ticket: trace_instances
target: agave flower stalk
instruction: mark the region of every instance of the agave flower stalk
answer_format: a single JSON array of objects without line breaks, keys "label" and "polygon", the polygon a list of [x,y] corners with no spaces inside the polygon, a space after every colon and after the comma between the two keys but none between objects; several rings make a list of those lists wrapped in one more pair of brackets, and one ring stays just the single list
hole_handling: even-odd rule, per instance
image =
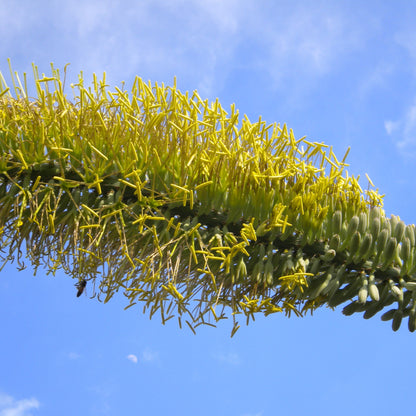
[{"label": "agave flower stalk", "polygon": [[330,146],[296,137],[286,125],[268,124],[260,118],[254,122],[240,116],[234,105],[226,112],[218,102],[205,101],[196,93],[181,93],[176,86],[153,84],[136,77],[130,91],[115,87],[113,91],[94,75],[92,85],[87,87],[81,73],[78,84],[72,85],[73,99],[68,99],[58,70],[51,66],[51,76],[40,76],[34,66],[34,82],[38,97],[29,99],[26,75],[23,86],[18,75],[12,71],[13,89],[9,88],[0,73],[0,261],[3,266],[13,260],[23,268],[25,255],[35,270],[43,266],[53,275],[59,268],[73,278],[94,288],[94,294],[106,303],[119,289],[127,298],[129,307],[139,303],[150,316],[159,313],[163,322],[176,316],[181,326],[184,321],[193,329],[201,324],[212,324],[231,315],[234,320],[233,335],[238,328],[238,315],[243,314],[248,322],[257,312],[267,315],[278,312],[299,315],[325,305],[334,307],[350,300],[343,313],[363,312],[367,319],[394,302],[394,310],[382,316],[393,320],[393,329],[397,331],[403,317],[409,316],[409,329],[414,332],[416,325],[416,281],[415,226],[405,224],[397,217],[386,218],[382,205],[382,197],[371,183],[364,192],[356,178],[346,171],[346,155],[339,161]]}]

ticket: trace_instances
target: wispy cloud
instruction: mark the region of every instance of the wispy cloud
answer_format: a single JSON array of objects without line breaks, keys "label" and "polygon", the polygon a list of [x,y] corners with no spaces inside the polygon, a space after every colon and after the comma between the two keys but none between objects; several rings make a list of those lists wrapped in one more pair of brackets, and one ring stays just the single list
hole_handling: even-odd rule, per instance
[{"label": "wispy cloud", "polygon": [[231,352],[229,353],[220,353],[214,354],[214,358],[218,361],[231,365],[239,365],[241,362],[239,355],[236,353]]},{"label": "wispy cloud", "polygon": [[145,363],[151,363],[155,362],[160,363],[159,355],[158,352],[151,350],[153,349],[147,348],[143,350],[140,356],[141,361]]},{"label": "wispy cloud", "polygon": [[385,130],[393,139],[399,152],[406,157],[416,157],[416,102],[408,108],[400,119],[395,121],[387,120],[384,123]]},{"label": "wispy cloud", "polygon": [[80,354],[79,354],[75,352],[69,352],[68,354],[68,358],[72,360],[76,360],[80,358],[81,357]]},{"label": "wispy cloud", "polygon": [[[391,136],[394,141],[399,152],[406,158],[412,158],[416,157],[416,96],[412,104],[408,105],[403,111],[401,117],[395,120],[386,120],[384,126],[387,134]],[[405,68],[407,73],[413,78],[413,84],[416,80],[416,30],[413,19],[410,15],[404,14],[399,30],[394,36],[395,41],[401,51],[400,60],[395,64],[402,69]],[[406,96],[404,90],[402,96]]]},{"label": "wispy cloud", "polygon": [[402,47],[407,54],[410,59],[414,76],[416,76],[416,29],[414,26],[413,18],[411,22],[406,22],[403,26],[401,30],[395,35],[395,39],[398,45]]},{"label": "wispy cloud", "polygon": [[266,8],[256,7],[249,11],[247,30],[247,35],[258,44],[262,54],[258,59],[272,80],[275,87],[279,87],[290,79],[305,88],[308,84],[336,68],[350,53],[363,48],[365,37],[360,26],[348,10],[335,6],[332,2],[330,7],[324,2],[301,2],[296,6],[291,3],[291,7],[279,7],[279,15],[276,9],[270,10]]},{"label": "wispy cloud", "polygon": [[[51,17],[41,29],[46,42],[52,42],[52,37],[46,36],[48,31],[53,32],[56,42],[52,44],[39,43],[27,35],[37,32],[41,11],[35,9],[30,17],[22,5],[18,9],[6,0],[14,23],[8,29],[8,38],[0,49],[3,54],[12,51],[16,40],[10,35],[10,31],[26,39],[28,47],[37,54],[45,54],[45,50],[49,51],[48,61],[58,55],[62,60],[62,50],[65,50],[65,58],[77,72],[80,67],[87,72],[107,72],[129,78],[136,74],[171,82],[174,75],[196,88],[205,96],[220,88],[236,65],[235,58],[238,53],[248,54],[242,65],[262,68],[277,85],[295,72],[307,78],[307,83],[312,78],[327,73],[339,62],[339,57],[362,45],[363,37],[350,15],[343,10],[303,2],[297,7],[271,6],[266,2],[261,2],[261,6],[245,0],[181,0],[171,3],[160,0],[135,2],[130,4],[107,0],[92,0],[86,5],[80,0],[62,3],[59,8],[49,7]],[[29,7],[31,2],[24,1]]]},{"label": "wispy cloud", "polygon": [[137,356],[133,354],[129,354],[126,358],[132,362],[136,364],[137,364],[138,360]]},{"label": "wispy cloud", "polygon": [[395,121],[387,120],[384,122],[384,126],[386,131],[388,135],[392,135],[400,128],[401,122],[399,121]]},{"label": "wispy cloud", "polygon": [[0,393],[0,416],[31,416],[30,410],[39,408],[40,404],[38,400],[34,398],[17,400],[11,396],[4,394]]},{"label": "wispy cloud", "polygon": [[[76,0],[49,7],[46,22],[42,8],[33,8],[31,1],[23,0],[17,8],[12,0],[5,0],[9,11],[3,20],[8,20],[7,34],[0,47],[0,56],[15,55],[16,43],[23,44],[21,55],[27,50],[27,60],[39,57],[47,62],[54,61],[58,66],[70,62],[69,72],[76,74],[82,68],[87,76],[92,72],[100,73],[107,71],[110,83],[120,82],[120,77],[128,82],[136,75],[170,83],[176,74],[181,88],[198,89],[202,97],[217,95],[237,67],[257,68],[272,80],[275,87],[280,87],[290,81],[302,91],[316,79],[332,70],[340,61],[341,57],[362,46],[365,39],[351,13],[336,6],[327,7],[326,3],[303,2],[287,7],[284,2],[278,5],[266,1],[254,2],[246,0],[179,0],[171,3],[161,0],[131,2],[91,0],[87,5],[81,0]],[[45,72],[50,68],[40,68]],[[32,33],[38,33],[38,39]]]},{"label": "wispy cloud", "polygon": [[388,83],[389,77],[393,74],[395,69],[393,64],[386,62],[380,62],[367,74],[363,74],[362,78],[358,84],[357,90],[355,95],[358,100],[364,100],[367,96],[373,92],[385,87]]},{"label": "wispy cloud", "polygon": [[[78,61],[76,67],[83,61],[85,71],[97,71],[105,70],[109,73],[124,73],[125,78],[134,74],[147,76],[168,82],[176,75],[181,79],[190,79],[195,87],[206,93],[213,88],[214,79],[217,80],[236,43],[235,37],[238,27],[238,18],[241,8],[237,0],[224,2],[217,0],[182,0],[171,3],[160,0],[144,1],[126,5],[112,1],[92,1],[87,7],[80,1],[62,3],[63,11],[60,18],[64,36],[63,41],[69,43],[69,53]],[[75,40],[78,45],[75,49]]]}]

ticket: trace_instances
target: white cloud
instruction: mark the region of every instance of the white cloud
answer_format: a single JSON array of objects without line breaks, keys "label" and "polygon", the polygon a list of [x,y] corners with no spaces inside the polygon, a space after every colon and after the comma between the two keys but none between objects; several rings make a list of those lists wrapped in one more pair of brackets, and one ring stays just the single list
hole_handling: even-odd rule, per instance
[{"label": "white cloud", "polygon": [[71,23],[76,27],[78,35],[83,38],[88,37],[91,33],[108,29],[110,27],[111,21],[116,4],[112,5],[109,1],[103,0],[89,0],[89,2],[79,2],[75,1],[64,3],[63,4],[68,14],[62,16],[70,25]]},{"label": "white cloud", "polygon": [[248,19],[247,30],[250,38],[255,38],[262,52],[260,59],[263,67],[268,73],[276,87],[286,84],[288,79],[296,79],[296,84],[300,84],[302,91],[313,80],[322,76],[333,70],[336,66],[340,65],[344,57],[364,47],[365,37],[362,28],[350,11],[334,4],[309,2],[291,3],[289,7],[276,7],[272,10],[267,8],[256,7],[251,10]]},{"label": "white cloud", "polygon": [[406,157],[412,157],[416,156],[416,103],[408,108],[400,119],[396,121],[390,121],[392,120],[385,121],[384,126],[386,131],[393,139],[399,152]]},{"label": "white cloud", "polygon": [[[7,29],[8,39],[1,43],[0,55],[6,56],[15,53],[16,36],[25,40],[20,54],[26,53],[29,60],[34,56],[39,56],[48,61],[53,60],[58,66],[70,62],[69,76],[75,75],[81,68],[88,79],[93,71],[100,76],[103,71],[107,71],[109,84],[120,83],[120,77],[128,82],[136,75],[171,84],[174,74],[178,77],[179,87],[187,89],[198,89],[201,95],[215,98],[232,72],[242,67],[259,69],[270,77],[275,87],[286,83],[288,79],[302,91],[309,85],[314,78],[325,74],[338,64],[342,55],[361,47],[365,41],[358,29],[357,19],[349,12],[332,3],[298,2],[253,2],[245,0],[178,0],[172,3],[161,0],[127,2],[104,0],[92,0],[86,4],[80,0],[66,1],[48,9],[48,20],[39,27],[43,11],[41,7],[36,7],[29,17],[26,10],[33,2],[23,1],[18,11],[11,0],[6,0],[7,7],[13,12],[2,16],[9,22],[9,14],[16,20]],[[40,71],[49,71],[48,67],[41,67]],[[39,33],[39,39],[35,37],[33,33]],[[241,57],[241,62],[237,62],[237,57]],[[46,34],[53,33],[53,38]]]},{"label": "white cloud", "polygon": [[371,92],[376,91],[388,85],[388,77],[394,73],[394,65],[383,61],[378,64],[370,73],[366,74],[364,73],[360,82],[359,83],[356,94],[358,100],[362,100],[366,98]]},{"label": "white cloud", "polygon": [[0,393],[0,416],[31,416],[30,410],[39,408],[40,404],[38,400],[34,398],[17,400],[10,396]]},{"label": "white cloud", "polygon": [[302,62],[307,68],[312,69],[317,73],[323,73],[328,70],[333,60],[339,51],[335,46],[342,35],[344,31],[344,22],[339,18],[328,16],[322,16],[320,20],[320,25],[316,24],[317,16],[312,14],[296,13],[289,18],[288,31],[275,31],[271,34],[271,38],[275,46],[272,50],[275,59],[282,55],[289,59],[289,63],[294,63],[294,61]]},{"label": "white cloud", "polygon": [[[390,120],[385,121],[384,126],[387,133],[392,137],[399,152],[406,157],[416,157],[416,96],[414,101],[403,113],[401,117],[394,121]],[[404,68],[410,73],[414,80],[416,80],[416,31],[411,14],[405,14],[399,31],[394,36],[396,43],[402,48],[401,51],[405,53],[400,55],[400,59],[396,65],[402,69]]]},{"label": "white cloud", "polygon": [[80,356],[79,354],[74,352],[70,352],[69,354],[68,352],[68,358],[72,360],[75,360],[81,357]]},{"label": "white cloud", "polygon": [[396,121],[396,122],[389,120],[388,120],[384,122],[384,126],[386,131],[388,135],[391,135],[400,128],[400,124],[402,123]]},{"label": "white cloud", "polygon": [[36,4],[32,2],[26,2],[24,7],[13,0],[2,0],[2,4],[0,10],[0,15],[1,21],[7,21],[8,25],[0,25],[0,33],[3,41],[12,40],[15,34],[26,29],[25,25],[32,25],[36,24]]},{"label": "white cloud", "polygon": [[69,54],[76,54],[75,68],[83,65],[84,71],[100,73],[105,70],[109,75],[120,74],[128,81],[132,75],[150,76],[154,80],[171,82],[175,74],[179,79],[190,80],[193,87],[200,89],[202,93],[208,93],[214,86],[214,81],[225,76],[224,65],[229,59],[236,42],[235,35],[239,26],[239,15],[243,9],[237,0],[232,0],[225,2],[218,0],[182,0],[171,2],[159,0],[124,3],[105,0],[90,2],[87,8],[78,1],[62,3],[63,12],[57,17],[61,30],[65,35],[66,43],[71,36]]},{"label": "white cloud", "polygon": [[407,52],[412,62],[413,66],[414,75],[416,75],[416,31],[414,27],[413,20],[409,26],[409,24],[403,25],[403,29],[395,35],[395,39],[398,44]]},{"label": "white cloud", "polygon": [[138,361],[138,360],[137,356],[133,354],[129,354],[127,357],[127,359],[136,364]]},{"label": "white cloud", "polygon": [[241,361],[239,355],[235,353],[221,353],[219,354],[215,354],[214,357],[217,360],[224,363],[231,365],[239,365]]},{"label": "white cloud", "polygon": [[150,363],[151,362],[159,361],[159,356],[158,352],[156,352],[150,349],[151,348],[146,348],[141,354],[141,361],[144,362]]}]

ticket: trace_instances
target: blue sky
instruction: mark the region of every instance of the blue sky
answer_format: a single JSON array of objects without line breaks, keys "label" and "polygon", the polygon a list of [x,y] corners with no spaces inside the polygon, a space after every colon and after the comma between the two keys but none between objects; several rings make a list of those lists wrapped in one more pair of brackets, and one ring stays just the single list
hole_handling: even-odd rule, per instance
[{"label": "blue sky", "polygon": [[[0,70],[9,80],[7,58],[11,58],[14,71],[31,73],[32,61],[47,75],[50,62],[62,69],[69,62],[68,78],[75,81],[81,69],[87,78],[106,71],[110,86],[132,83],[134,76],[170,84],[175,76],[181,91],[197,89],[202,98],[219,99],[225,109],[233,103],[253,121],[260,115],[269,122],[287,123],[297,136],[330,144],[341,158],[350,145],[349,172],[364,178],[366,172],[385,197],[386,215],[397,214],[407,223],[416,223],[414,170],[416,155],[416,1],[324,1],[208,0],[90,1],[2,0],[0,11]],[[171,321],[164,325],[141,314],[141,307],[122,310],[127,303],[120,294],[105,305],[84,296],[76,298],[72,279],[59,272],[54,278],[40,271],[35,278],[30,267],[20,272],[11,264],[0,273],[0,416],[135,415],[227,416],[312,415],[389,415],[414,410],[413,384],[415,335],[407,332],[406,324],[397,334],[377,316],[367,322],[359,316],[344,317],[339,310],[323,309],[301,319],[279,315],[260,317],[230,339],[231,322],[222,322],[217,329],[199,327],[196,336]]]}]

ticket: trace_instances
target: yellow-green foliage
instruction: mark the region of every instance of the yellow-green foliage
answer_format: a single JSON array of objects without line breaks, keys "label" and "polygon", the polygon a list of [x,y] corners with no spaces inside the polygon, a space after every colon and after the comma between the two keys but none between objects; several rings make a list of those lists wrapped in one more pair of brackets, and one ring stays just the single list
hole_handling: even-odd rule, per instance
[{"label": "yellow-green foliage", "polygon": [[[85,86],[81,75],[78,84],[71,86],[74,98],[68,99],[57,69],[52,69],[52,75],[39,77],[34,66],[37,99],[30,99],[17,74],[13,74],[14,97],[0,75],[0,261],[16,260],[21,267],[23,246],[34,268],[45,266],[50,273],[62,269],[80,282],[85,279],[98,297],[106,302],[119,290],[123,290],[131,306],[139,302],[153,314],[159,311],[163,322],[174,316],[185,320],[191,328],[225,318],[229,307],[234,317],[243,312],[249,320],[257,312],[268,314],[281,311],[298,314],[326,303],[333,307],[360,294],[349,309],[365,311],[370,307],[380,310],[391,301],[389,296],[403,297],[404,285],[415,279],[413,261],[415,242],[414,230],[404,226],[402,234],[394,228],[402,222],[386,219],[381,209],[382,197],[374,190],[363,191],[355,178],[347,175],[345,158],[338,162],[330,146],[296,138],[285,126],[240,118],[234,105],[226,112],[219,103],[201,99],[197,92],[183,94],[175,87],[147,83],[137,76],[130,91],[108,89],[104,77],[100,82],[95,76],[91,86]],[[399,299],[401,315],[415,316],[413,297],[408,295],[407,303]],[[367,303],[363,287],[370,285],[372,301]],[[407,238],[404,256],[400,257],[403,238]],[[235,319],[233,333],[239,326]]]}]

